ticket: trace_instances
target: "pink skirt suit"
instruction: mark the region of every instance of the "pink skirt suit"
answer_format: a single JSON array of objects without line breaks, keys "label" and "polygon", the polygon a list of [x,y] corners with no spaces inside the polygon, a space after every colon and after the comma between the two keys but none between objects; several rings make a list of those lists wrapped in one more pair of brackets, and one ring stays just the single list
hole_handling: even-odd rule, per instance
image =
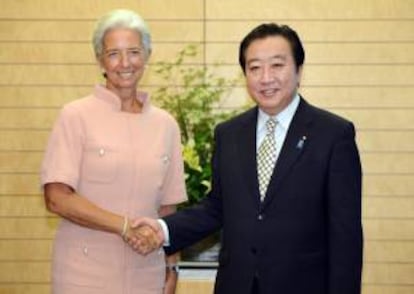
[{"label": "pink skirt suit", "polygon": [[[93,94],[68,104],[62,109],[50,136],[41,171],[41,183],[61,182],[71,186],[79,194],[104,209],[133,218],[140,216],[158,217],[157,212],[161,205],[177,204],[186,200],[184,177],[179,128],[175,120],[166,112],[151,105],[146,93],[140,93],[137,98],[143,103],[142,112],[137,114],[122,112],[119,98],[103,86],[96,86]],[[162,293],[165,277],[165,257],[162,251],[152,253],[144,257],[134,252],[118,235],[84,227],[62,218],[56,234],[53,252],[52,271],[52,292],[58,294],[130,294],[134,293],[145,294]]]}]

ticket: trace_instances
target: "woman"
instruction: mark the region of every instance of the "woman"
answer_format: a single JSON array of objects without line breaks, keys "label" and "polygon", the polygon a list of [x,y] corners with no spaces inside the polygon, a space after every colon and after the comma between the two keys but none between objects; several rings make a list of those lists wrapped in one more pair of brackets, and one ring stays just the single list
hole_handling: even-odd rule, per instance
[{"label": "woman", "polygon": [[175,204],[186,200],[179,128],[174,119],[164,111],[150,104],[148,94],[137,90],[137,85],[143,74],[151,52],[151,40],[149,30],[141,17],[129,10],[114,10],[97,22],[93,37],[93,44],[96,57],[106,81],[105,86],[99,84],[89,96],[72,102],[64,106],[50,136],[42,167],[41,177],[47,209],[63,217],[56,235],[53,254],[52,277],[52,292],[60,294],[105,293],[174,293],[177,273],[169,270],[176,261],[176,256],[171,256],[164,260],[165,256],[162,252],[155,252],[144,257],[136,253],[125,242],[138,233],[129,227],[129,220],[144,215],[154,217],[166,215],[175,210]]}]

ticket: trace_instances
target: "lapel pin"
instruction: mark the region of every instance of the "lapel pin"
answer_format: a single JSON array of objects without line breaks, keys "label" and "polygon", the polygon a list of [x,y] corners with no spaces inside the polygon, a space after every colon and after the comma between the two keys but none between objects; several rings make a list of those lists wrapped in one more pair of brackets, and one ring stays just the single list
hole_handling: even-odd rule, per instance
[{"label": "lapel pin", "polygon": [[307,138],[306,136],[303,136],[298,142],[296,146],[297,149],[302,149],[304,146],[305,142]]}]

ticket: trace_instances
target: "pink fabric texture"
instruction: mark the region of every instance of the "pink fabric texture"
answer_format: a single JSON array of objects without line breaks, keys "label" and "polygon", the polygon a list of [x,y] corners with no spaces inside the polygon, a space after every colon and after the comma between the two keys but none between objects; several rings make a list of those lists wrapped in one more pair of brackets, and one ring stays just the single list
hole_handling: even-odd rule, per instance
[{"label": "pink fabric texture", "polygon": [[[187,199],[185,187],[179,128],[175,120],[166,112],[150,104],[147,93],[140,92],[137,98],[143,103],[143,111],[137,114],[122,112],[119,98],[103,86],[96,86],[93,94],[67,104],[61,111],[50,136],[41,170],[41,184],[56,182],[64,183],[75,189],[77,193],[104,209],[133,218],[140,216],[158,217],[157,212],[160,206],[179,203]],[[52,282],[53,293],[63,294],[68,293],[101,293],[162,293],[165,276],[164,252],[155,252],[145,257],[139,255],[129,248],[118,235],[82,227],[64,219],[60,223],[56,236],[53,253]]]}]

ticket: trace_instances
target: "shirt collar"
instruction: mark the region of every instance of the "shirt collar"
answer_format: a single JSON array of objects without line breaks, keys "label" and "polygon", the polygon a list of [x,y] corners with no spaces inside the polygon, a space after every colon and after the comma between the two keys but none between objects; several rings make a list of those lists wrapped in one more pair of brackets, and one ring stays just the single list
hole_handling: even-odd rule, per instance
[{"label": "shirt collar", "polygon": [[[299,94],[295,94],[294,98],[292,100],[289,104],[288,106],[275,116],[271,116],[277,121],[278,124],[277,127],[281,127],[285,130],[286,130],[290,127],[289,126],[298,107],[300,100]],[[257,126],[257,130],[259,131],[265,128],[266,121],[271,117],[259,108]]]},{"label": "shirt collar", "polygon": [[[108,89],[103,85],[99,85],[101,84],[95,86],[94,93],[95,97],[109,104],[113,110],[120,111],[121,111],[121,101],[119,97],[113,92]],[[148,109],[149,105],[149,97],[148,93],[140,91],[137,91],[137,95],[136,99],[142,104],[142,112],[144,112]]]}]

